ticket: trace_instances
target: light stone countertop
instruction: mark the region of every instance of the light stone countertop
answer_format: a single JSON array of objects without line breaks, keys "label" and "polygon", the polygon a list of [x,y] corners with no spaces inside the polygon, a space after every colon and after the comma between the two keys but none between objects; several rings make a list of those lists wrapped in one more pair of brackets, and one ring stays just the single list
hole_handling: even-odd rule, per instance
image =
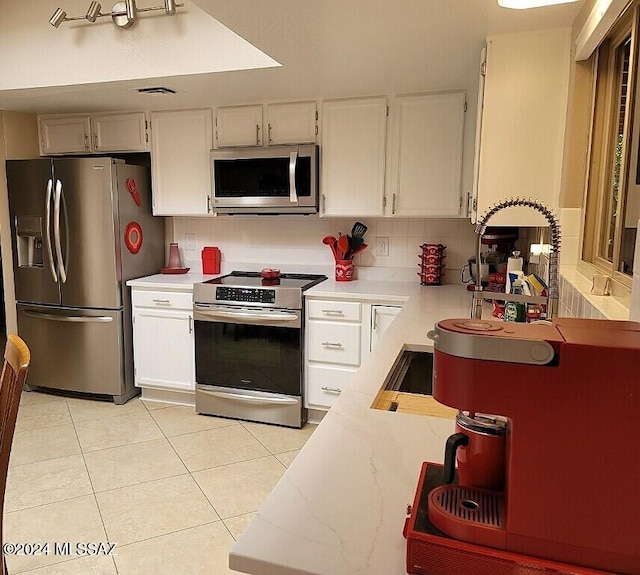
[{"label": "light stone countertop", "polygon": [[194,284],[218,277],[224,274],[207,275],[197,272],[190,272],[183,274],[157,274],[127,281],[126,285],[135,288],[141,288],[167,290],[187,290],[192,289]]},{"label": "light stone countertop", "polygon": [[[403,309],[384,334],[374,353],[367,356],[351,382],[305,445],[230,552],[229,565],[234,570],[257,575],[405,575],[405,541],[402,535],[407,505],[413,502],[422,461],[442,462],[446,438],[454,431],[454,420],[426,416],[376,410],[370,407],[400,352],[405,348],[428,351],[434,347],[426,334],[440,319],[469,316],[471,296],[463,285],[421,286],[416,282],[365,280],[338,282],[330,278],[305,292],[308,297],[342,299],[403,304]],[[184,274],[160,274],[128,281],[128,286],[151,289],[182,290],[217,276],[188,273]]]},{"label": "light stone countertop", "polygon": [[422,461],[442,462],[445,440],[454,430],[454,420],[370,409],[371,405],[401,350],[406,347],[418,350],[433,349],[427,333],[440,319],[469,316],[471,296],[462,285],[424,286],[402,282],[336,282],[329,280],[310,289],[306,294],[316,297],[362,298],[406,301],[401,312],[384,334],[374,353],[366,357],[351,383],[325,417],[231,550],[229,564],[232,569],[256,575],[405,575],[405,541],[402,535],[407,505],[413,502]]}]

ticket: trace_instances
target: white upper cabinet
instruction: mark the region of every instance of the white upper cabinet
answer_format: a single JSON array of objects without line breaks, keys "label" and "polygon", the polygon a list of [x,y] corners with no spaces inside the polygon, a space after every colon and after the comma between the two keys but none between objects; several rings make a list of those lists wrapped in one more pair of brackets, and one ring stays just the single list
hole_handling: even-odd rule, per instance
[{"label": "white upper cabinet", "polygon": [[298,102],[266,105],[267,129],[267,145],[315,143],[318,131],[317,122],[318,117],[316,101]]},{"label": "white upper cabinet", "polygon": [[[477,156],[477,196],[472,207],[472,220],[479,218],[494,204],[508,198],[518,196],[538,200],[551,209],[558,207],[560,190],[570,70],[571,28],[557,28],[531,32],[494,36],[487,40],[483,103],[478,120],[481,124],[480,141]],[[490,219],[490,225],[531,226],[546,226],[547,222],[542,215],[528,208],[508,208]]]},{"label": "white upper cabinet", "polygon": [[38,126],[40,138],[40,155],[83,153],[91,152],[91,123],[89,115],[74,115],[70,116],[38,116]]},{"label": "white upper cabinet", "polygon": [[325,101],[322,106],[322,123],[321,214],[336,216],[383,216],[385,172],[387,101],[385,97],[372,98]]},{"label": "white upper cabinet", "polygon": [[38,121],[40,136],[40,155],[63,154],[144,151],[148,149],[148,139],[144,112],[132,112],[130,113],[112,113],[85,115],[71,115],[39,116]]},{"label": "white upper cabinet", "polygon": [[151,117],[151,140],[153,211],[154,215],[205,215],[211,212],[211,176],[210,153],[212,145],[212,115],[210,109],[199,109],[165,112],[152,112]]},{"label": "white upper cabinet", "polygon": [[221,107],[217,109],[215,122],[216,126],[216,147],[259,146],[263,145],[263,112],[262,105],[253,105],[249,106]]},{"label": "white upper cabinet", "polygon": [[96,114],[92,116],[93,147],[95,152],[128,151],[144,151],[148,149],[147,124],[144,111],[128,113]]},{"label": "white upper cabinet", "polygon": [[392,109],[389,154],[390,159],[386,209],[388,215],[407,217],[454,217],[459,215],[461,204],[461,179],[465,106],[465,91],[401,96],[396,98]]}]

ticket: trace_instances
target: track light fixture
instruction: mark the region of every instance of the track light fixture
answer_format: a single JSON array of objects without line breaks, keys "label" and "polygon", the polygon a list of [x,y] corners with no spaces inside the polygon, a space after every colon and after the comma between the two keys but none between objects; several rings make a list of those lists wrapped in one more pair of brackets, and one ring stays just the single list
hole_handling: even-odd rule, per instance
[{"label": "track light fixture", "polygon": [[86,20],[93,23],[100,17],[110,16],[115,24],[120,27],[127,28],[131,27],[136,21],[138,13],[152,11],[164,11],[166,15],[175,15],[177,8],[185,5],[174,0],[164,0],[164,6],[155,6],[144,8],[137,7],[135,0],[126,0],[117,2],[113,6],[110,12],[104,13],[101,12],[102,7],[100,3],[95,1],[91,2],[85,16],[68,17],[66,12],[58,7],[48,22],[57,29],[62,22],[81,20]]}]

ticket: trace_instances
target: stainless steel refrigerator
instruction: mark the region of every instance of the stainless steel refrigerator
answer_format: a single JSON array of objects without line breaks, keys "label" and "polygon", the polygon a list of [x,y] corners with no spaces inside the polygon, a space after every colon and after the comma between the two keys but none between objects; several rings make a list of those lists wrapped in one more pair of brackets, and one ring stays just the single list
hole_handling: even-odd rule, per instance
[{"label": "stainless steel refrigerator", "polygon": [[123,160],[106,157],[22,160],[6,161],[19,334],[31,349],[31,361],[28,379],[28,386],[106,396],[120,405],[137,394],[133,379],[131,306],[126,280],[158,272],[164,263],[164,220],[151,215],[150,177],[146,167],[126,164]]}]

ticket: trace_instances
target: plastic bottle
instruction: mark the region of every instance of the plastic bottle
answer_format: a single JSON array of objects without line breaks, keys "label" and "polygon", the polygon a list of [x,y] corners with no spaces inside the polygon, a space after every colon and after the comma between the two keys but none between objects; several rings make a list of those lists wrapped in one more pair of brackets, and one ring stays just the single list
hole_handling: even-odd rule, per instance
[{"label": "plastic bottle", "polygon": [[520,255],[520,252],[516,250],[512,252],[512,256],[508,258],[507,264],[506,289],[506,293],[512,293],[511,288],[512,282],[509,273],[513,273],[520,272],[520,276],[523,269],[523,259]]},{"label": "plastic bottle", "polygon": [[[506,302],[504,314],[504,321],[521,322],[526,322],[526,306],[524,302],[508,301]],[[518,277],[512,284],[510,293],[522,295],[523,293],[523,281]]]}]

